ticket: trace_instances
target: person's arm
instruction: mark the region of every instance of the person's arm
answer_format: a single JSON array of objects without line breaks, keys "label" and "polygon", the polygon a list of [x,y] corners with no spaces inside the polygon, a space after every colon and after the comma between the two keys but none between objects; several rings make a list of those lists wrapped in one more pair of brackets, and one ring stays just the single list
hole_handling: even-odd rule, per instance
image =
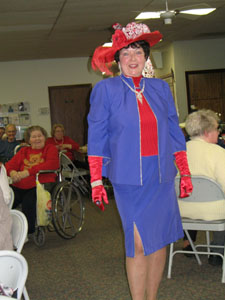
[{"label": "person's arm", "polygon": [[21,161],[24,157],[24,154],[25,148],[23,148],[13,156],[12,159],[7,162],[6,161],[5,167],[7,171],[7,175],[10,176],[11,171],[19,171],[20,169]]},{"label": "person's arm", "polygon": [[217,148],[215,152],[214,150],[212,155],[213,155],[215,163],[214,171],[214,175],[217,182],[221,184],[223,190],[225,193],[225,173],[224,169],[225,163],[225,151],[222,147],[218,146],[221,148]]},{"label": "person's arm", "polygon": [[8,161],[5,165],[5,167],[7,171],[7,175],[11,178],[13,182],[17,182],[24,178],[28,177],[29,176],[29,172],[27,170],[21,171],[20,172],[21,162],[25,157],[24,153],[26,150],[27,149],[23,148],[13,156],[11,160]]},{"label": "person's arm", "polygon": [[89,156],[88,159],[90,171],[91,178],[92,196],[92,200],[103,212],[104,210],[103,200],[107,205],[108,203],[108,201],[107,194],[103,185],[102,178],[102,157]]},{"label": "person's arm", "polygon": [[109,151],[108,130],[109,114],[110,110],[109,97],[107,89],[104,82],[99,82],[92,91],[90,99],[90,110],[88,116],[88,159],[91,178],[92,194],[92,199],[94,203],[100,207],[103,211],[104,209],[103,201],[108,204],[107,194],[102,183],[102,167],[104,158],[109,160]]},{"label": "person's arm", "polygon": [[6,145],[5,141],[4,140],[0,140],[0,156],[4,156]]},{"label": "person's arm", "polygon": [[80,145],[73,140],[69,137],[66,137],[65,142],[62,146],[62,150],[65,149],[75,150],[78,151],[80,146]]},{"label": "person's arm", "polygon": [[180,174],[180,196],[178,197],[182,198],[187,197],[192,193],[193,187],[191,179],[191,175],[188,164],[187,158],[186,151],[181,151],[174,153],[175,159],[176,164]]},{"label": "person's arm", "polygon": [[29,176],[30,175],[28,171],[29,170],[17,171],[14,170],[10,172],[10,176],[12,180],[13,183],[19,182],[21,180]]}]

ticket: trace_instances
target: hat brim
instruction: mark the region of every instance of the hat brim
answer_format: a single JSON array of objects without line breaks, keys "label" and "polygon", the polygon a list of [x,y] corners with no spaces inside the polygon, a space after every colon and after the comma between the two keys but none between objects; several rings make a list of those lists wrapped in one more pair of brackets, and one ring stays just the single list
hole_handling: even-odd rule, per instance
[{"label": "hat brim", "polygon": [[119,47],[114,45],[111,46],[113,47],[105,47],[101,46],[97,47],[94,53],[92,60],[92,67],[94,70],[98,69],[102,72],[107,72],[105,73],[111,74],[110,70],[109,69],[111,65],[114,60],[115,53],[123,48],[128,46],[129,44],[134,43],[138,41],[143,40],[149,43],[150,47],[151,47],[158,43],[162,38],[162,34],[158,31],[153,31],[155,32],[147,33],[143,34],[136,38],[131,40],[127,40],[121,43]]}]

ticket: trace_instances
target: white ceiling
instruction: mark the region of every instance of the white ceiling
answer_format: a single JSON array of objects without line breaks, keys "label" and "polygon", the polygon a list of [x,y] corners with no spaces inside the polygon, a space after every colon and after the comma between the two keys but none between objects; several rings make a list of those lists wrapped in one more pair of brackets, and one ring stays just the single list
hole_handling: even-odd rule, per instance
[{"label": "white ceiling", "polygon": [[[118,22],[124,25],[134,20],[138,13],[145,11],[157,11],[165,9],[165,0],[0,0],[0,61],[5,61],[35,59],[75,57],[91,56],[95,48],[99,45],[110,40],[112,34],[111,27],[113,23]],[[208,15],[192,19],[183,18],[179,15],[174,19],[172,25],[164,25],[161,19],[143,21],[150,27],[151,31],[158,30],[162,33],[164,37],[163,42],[158,44],[158,49],[170,42],[180,40],[218,38],[225,38],[225,0],[213,0],[209,1],[193,0],[169,0],[168,5],[171,10],[176,8],[198,4],[211,7],[216,7],[217,10]]]}]

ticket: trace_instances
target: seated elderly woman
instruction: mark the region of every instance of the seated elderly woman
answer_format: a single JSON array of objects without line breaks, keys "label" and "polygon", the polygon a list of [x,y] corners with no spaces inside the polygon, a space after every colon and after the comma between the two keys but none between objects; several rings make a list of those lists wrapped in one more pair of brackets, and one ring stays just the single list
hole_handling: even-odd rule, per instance
[{"label": "seated elderly woman", "polygon": [[76,167],[80,168],[89,169],[88,163],[85,160],[85,156],[83,161],[74,158],[74,151],[76,151],[83,154],[87,154],[85,152],[85,148],[87,153],[87,147],[85,146],[80,147],[80,145],[68,136],[65,135],[65,130],[63,125],[61,124],[54,124],[51,133],[52,137],[47,139],[46,144],[52,144],[56,146],[58,150],[59,151],[66,150],[65,154],[67,155],[69,159],[75,163]]},{"label": "seated elderly woman", "polygon": [[[192,175],[202,175],[213,179],[221,185],[224,192],[225,192],[225,149],[216,144],[218,139],[219,131],[219,120],[217,114],[210,110],[200,110],[190,114],[186,119],[185,126],[187,132],[191,139],[191,140],[187,142],[187,155],[189,167]],[[220,203],[215,203],[217,204],[210,203],[210,207],[203,201],[198,208],[187,202],[180,207],[182,217],[183,216],[202,219],[205,220],[225,219],[225,199],[221,199]],[[214,232],[212,245],[224,245],[225,232]],[[222,259],[218,256],[211,255],[209,259],[209,264],[216,265],[222,263]],[[184,243],[185,250],[193,250],[189,244],[187,239]],[[195,241],[197,232],[195,231],[190,231],[191,237]]]},{"label": "seated elderly woman", "polygon": [[58,151],[65,150],[66,150],[65,154],[72,160],[74,159],[73,152],[74,151],[78,151],[80,147],[79,144],[72,140],[70,137],[66,136],[65,135],[65,130],[63,125],[61,124],[54,124],[51,132],[52,137],[47,139],[46,144],[51,144],[56,146],[58,150]]},{"label": "seated elderly woman", "polygon": [[[41,170],[55,170],[59,168],[59,161],[57,148],[52,145],[46,145],[47,132],[41,126],[30,126],[25,133],[25,142],[31,146],[21,148],[21,149],[6,165],[7,174],[11,177],[13,183],[12,186],[15,196],[13,208],[16,208],[20,204],[22,204],[22,210],[26,216],[28,221],[28,234],[35,232],[36,210],[36,174]],[[56,175],[52,173],[47,174],[41,174],[39,177],[39,181],[49,187],[50,183],[54,184]]]}]

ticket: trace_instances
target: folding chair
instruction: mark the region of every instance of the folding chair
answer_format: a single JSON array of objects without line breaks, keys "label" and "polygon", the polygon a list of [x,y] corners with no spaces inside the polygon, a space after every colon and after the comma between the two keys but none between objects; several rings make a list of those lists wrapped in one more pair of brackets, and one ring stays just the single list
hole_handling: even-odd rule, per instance
[{"label": "folding chair", "polygon": [[[17,253],[21,253],[23,247],[28,233],[28,225],[26,217],[21,211],[14,209],[10,211],[12,218],[13,221],[12,226],[11,234],[12,234],[13,245],[15,248]],[[29,300],[29,297],[25,285],[23,293],[24,297],[25,300]]]},{"label": "folding chair", "polygon": [[89,170],[82,169],[78,169],[70,159],[61,151],[59,155],[60,164],[60,168],[59,181],[65,180],[69,180],[69,181],[74,183],[80,190],[83,194],[89,193],[90,191],[90,186],[86,179],[83,177],[91,174],[90,173]]},{"label": "folding chair", "polygon": [[4,284],[4,285],[13,289],[14,291],[17,290],[17,298],[15,299],[21,299],[28,273],[28,265],[26,260],[21,254],[14,251],[7,251],[3,250],[1,251],[0,252],[0,282]]},{"label": "folding chair", "polygon": [[[171,243],[170,247],[168,269],[168,273],[167,277],[171,279],[172,264],[174,255],[178,253],[186,253],[195,255],[197,261],[200,266],[202,264],[199,255],[210,255],[210,248],[223,248],[223,253],[225,248],[225,245],[221,246],[210,245],[210,238],[209,231],[225,231],[225,219],[218,220],[214,220],[206,221],[197,219],[193,219],[182,217],[182,224],[193,251],[178,250],[174,250],[174,243]],[[216,201],[225,199],[225,195],[220,185],[215,181],[209,178],[202,176],[192,176],[193,190],[192,194],[187,198],[179,198],[179,201],[196,202],[205,202]],[[206,244],[200,245],[194,245],[194,244],[188,232],[188,230],[206,231]],[[225,283],[225,264],[224,253],[222,254],[218,252],[213,252],[213,255],[217,255],[221,257],[223,261],[222,268],[222,283]],[[178,176],[175,180],[175,186],[177,195],[179,195],[179,185],[180,179]],[[208,251],[201,251],[196,249],[200,247],[204,248]]]}]

